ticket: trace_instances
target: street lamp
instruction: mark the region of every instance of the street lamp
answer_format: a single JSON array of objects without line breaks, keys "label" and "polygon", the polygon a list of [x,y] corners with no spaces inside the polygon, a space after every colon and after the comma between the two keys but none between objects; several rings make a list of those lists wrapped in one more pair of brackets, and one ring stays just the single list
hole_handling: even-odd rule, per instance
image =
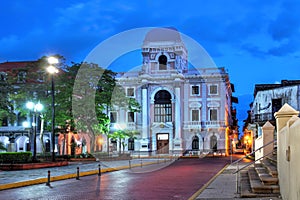
[{"label": "street lamp", "polygon": [[32,139],[34,140],[33,143],[34,143],[33,154],[32,161],[35,162],[37,161],[36,156],[36,140],[37,124],[37,113],[41,111],[43,109],[43,105],[39,102],[36,104],[32,102],[28,102],[27,101],[26,106],[30,111],[33,111],[33,121],[31,125],[33,129],[34,138]]},{"label": "street lamp", "polygon": [[51,86],[52,104],[52,160],[54,163],[55,159],[55,95],[54,78],[54,74],[59,72],[58,71],[58,70],[54,65],[59,63],[58,59],[54,57],[49,57],[48,59],[48,63],[51,65],[47,67],[47,71],[51,74]]}]

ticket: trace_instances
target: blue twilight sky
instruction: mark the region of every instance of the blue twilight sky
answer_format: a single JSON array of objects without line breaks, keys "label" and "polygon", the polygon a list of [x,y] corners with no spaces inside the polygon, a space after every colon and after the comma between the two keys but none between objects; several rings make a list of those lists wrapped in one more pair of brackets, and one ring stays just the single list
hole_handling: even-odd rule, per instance
[{"label": "blue twilight sky", "polygon": [[36,60],[42,56],[57,53],[63,55],[68,61],[80,62],[100,43],[111,36],[130,29],[145,27],[173,27],[197,41],[208,52],[218,67],[226,67],[230,76],[231,82],[235,84],[235,96],[239,97],[238,114],[239,122],[246,118],[246,112],[252,99],[254,84],[261,83],[274,83],[284,79],[300,79],[300,19],[299,15],[300,1],[278,0],[242,0],[188,0],[184,1],[174,0],[169,1],[163,0],[132,0],[128,1],[116,0],[53,0],[49,1],[35,0],[0,0],[0,62],[9,61]]}]

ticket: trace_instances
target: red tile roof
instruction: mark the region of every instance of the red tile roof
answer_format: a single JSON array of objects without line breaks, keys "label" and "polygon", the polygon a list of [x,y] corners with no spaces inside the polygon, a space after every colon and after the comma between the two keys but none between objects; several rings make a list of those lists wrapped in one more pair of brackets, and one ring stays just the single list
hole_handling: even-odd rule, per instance
[{"label": "red tile roof", "polygon": [[0,63],[0,71],[7,71],[12,69],[23,68],[29,66],[29,65],[37,63],[37,61],[17,61],[15,62],[8,62]]}]

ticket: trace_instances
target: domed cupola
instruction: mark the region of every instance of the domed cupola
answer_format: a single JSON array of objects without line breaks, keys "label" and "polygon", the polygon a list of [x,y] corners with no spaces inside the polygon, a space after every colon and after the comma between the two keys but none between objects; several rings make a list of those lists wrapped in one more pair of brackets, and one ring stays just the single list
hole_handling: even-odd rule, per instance
[{"label": "domed cupola", "polygon": [[188,66],[187,57],[187,51],[180,34],[175,28],[154,28],[147,33],[144,40],[142,48],[143,63],[144,67],[143,68],[144,72],[151,74],[157,74],[177,72],[183,73],[187,71]]}]

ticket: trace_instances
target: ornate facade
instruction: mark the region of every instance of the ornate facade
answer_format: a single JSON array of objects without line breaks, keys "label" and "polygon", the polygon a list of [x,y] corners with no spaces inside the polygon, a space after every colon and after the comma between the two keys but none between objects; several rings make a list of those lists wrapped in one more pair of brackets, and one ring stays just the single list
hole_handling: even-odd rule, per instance
[{"label": "ornate facade", "polygon": [[229,138],[233,132],[232,130],[235,122],[235,115],[232,111],[232,99],[233,85],[230,83],[228,74],[224,68],[205,68],[205,66],[198,66],[190,67],[188,63],[188,51],[183,41],[179,32],[173,30],[163,29],[153,29],[147,33],[142,48],[142,54],[143,62],[142,66],[125,73],[120,73],[117,79],[119,84],[125,88],[127,96],[135,99],[141,104],[141,113],[135,113],[120,109],[111,110],[110,114],[113,124],[125,124],[127,129],[136,130],[140,133],[132,144],[126,146],[127,150],[167,154],[172,154],[199,153],[202,151],[215,151],[224,152],[229,149]]}]

